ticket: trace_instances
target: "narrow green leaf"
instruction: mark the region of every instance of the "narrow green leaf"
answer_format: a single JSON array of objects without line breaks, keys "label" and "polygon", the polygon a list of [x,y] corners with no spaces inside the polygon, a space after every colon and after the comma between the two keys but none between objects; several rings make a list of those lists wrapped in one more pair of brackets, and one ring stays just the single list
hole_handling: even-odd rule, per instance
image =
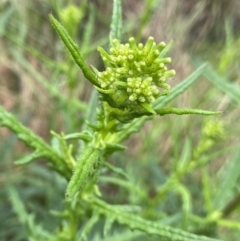
[{"label": "narrow green leaf", "polygon": [[172,48],[174,43],[175,42],[171,41],[165,46],[167,47],[163,47],[165,48],[160,52],[159,58],[161,58],[165,57]]},{"label": "narrow green leaf", "polygon": [[20,198],[17,192],[13,187],[9,187],[8,190],[9,198],[13,207],[14,210],[17,215],[20,222],[24,224],[27,223],[28,219],[29,219],[28,214],[25,208],[23,203]]},{"label": "narrow green leaf", "polygon": [[171,108],[163,108],[161,109],[155,109],[156,113],[162,116],[162,115],[171,114],[182,115],[191,114],[204,115],[208,116],[209,115],[218,115],[222,113],[219,111],[209,111],[198,109],[187,109]]},{"label": "narrow green leaf", "polygon": [[[99,105],[99,98],[98,91],[94,88],[92,89],[91,98],[88,104],[88,108],[86,113],[85,116],[85,120],[89,121],[87,122],[95,123],[96,121],[97,116],[97,112],[96,110],[98,109]],[[85,122],[82,128],[83,130],[88,129],[86,124]]]},{"label": "narrow green leaf", "polygon": [[129,178],[126,172],[123,171],[123,169],[116,167],[107,162],[102,163],[110,170],[115,173],[122,176],[123,177],[127,179],[129,179]]},{"label": "narrow green leaf", "polygon": [[[86,113],[85,114],[85,118],[83,119],[87,120],[83,123],[82,128],[83,132],[81,133],[86,133],[90,134],[89,132],[93,133],[92,132],[92,130],[90,127],[87,123],[96,123],[97,115],[97,111],[96,111],[98,107],[99,103],[99,98],[98,91],[94,88],[93,88],[91,93],[91,97],[89,102],[88,104],[88,108]],[[81,149],[84,149],[87,141],[87,139],[82,139],[81,144],[80,143],[81,148],[78,150],[81,151]],[[95,69],[93,66],[93,70],[95,71]],[[92,137],[91,138],[92,140]]]},{"label": "narrow green leaf", "polygon": [[99,215],[95,213],[93,215],[87,222],[83,228],[81,232],[81,240],[85,241],[89,240],[88,237],[88,236],[92,230],[94,225],[99,221]]},{"label": "narrow green leaf", "polygon": [[105,177],[101,177],[100,180],[103,183],[111,183],[117,185],[126,189],[130,192],[128,193],[133,193],[137,195],[146,201],[148,200],[148,198],[146,194],[142,188],[140,188],[134,184],[130,182],[119,178],[113,177],[109,177],[103,176]]},{"label": "narrow green leaf", "polygon": [[191,147],[191,143],[188,137],[184,142],[184,143],[181,155],[180,157],[177,161],[177,170],[181,172],[183,170],[184,170],[191,159],[191,153],[192,149]]},{"label": "narrow green leaf", "polygon": [[44,157],[45,155],[45,153],[40,151],[36,151],[32,153],[14,162],[17,165],[23,165],[28,164],[33,161],[41,157]]},{"label": "narrow green leaf", "polygon": [[[46,56],[41,52],[36,49],[31,47],[25,42],[15,36],[15,35],[8,32],[7,33],[6,31],[5,36],[16,45],[20,47],[41,61],[46,67],[51,69],[53,71],[65,71],[63,65],[56,64],[55,61],[54,61]],[[20,54],[16,52],[18,51],[13,51],[11,52],[15,55],[19,55]]]},{"label": "narrow green leaf", "polygon": [[159,97],[154,103],[153,105],[154,109],[157,109],[165,107],[168,103],[174,99],[179,95],[182,93],[192,85],[204,72],[207,65],[208,64],[202,64],[202,65],[195,70],[195,71],[184,80],[171,90],[170,94],[169,94],[166,96]]},{"label": "narrow green leaf", "polygon": [[73,139],[77,140],[80,139],[86,141],[86,142],[90,142],[92,140],[92,136],[91,135],[88,131],[83,131],[85,132],[78,133],[74,133],[66,135],[64,137],[65,140],[75,140]]},{"label": "narrow green leaf", "polygon": [[192,205],[191,196],[189,190],[183,185],[179,183],[175,185],[174,191],[179,193],[181,195],[182,201],[182,209],[184,214],[182,224],[184,229],[186,229],[188,227],[189,215],[191,213],[192,209]]},{"label": "narrow green leaf", "polygon": [[219,178],[219,182],[220,182],[217,192],[213,201],[213,204],[215,209],[219,209],[223,208],[226,203],[232,198],[233,193],[233,189],[237,184],[237,180],[239,179],[240,175],[240,151],[238,150],[228,164],[224,166],[222,170],[222,174]]},{"label": "narrow green leaf", "polygon": [[128,137],[133,133],[135,133],[139,132],[139,131],[145,122],[151,118],[152,117],[147,117],[145,116],[134,120],[128,124],[126,124],[124,129],[120,132],[118,134],[118,142],[120,143],[125,140],[129,138]]},{"label": "narrow green leaf", "polygon": [[145,5],[143,9],[143,12],[140,17],[140,21],[137,34],[135,39],[136,39],[138,43],[139,41],[143,35],[143,31],[147,25],[151,20],[151,19],[154,15],[154,11],[158,9],[159,3],[160,5],[161,0],[146,0],[145,3]]},{"label": "narrow green leaf", "polygon": [[75,43],[67,32],[65,28],[54,18],[52,14],[50,14],[49,17],[51,22],[53,26],[70,52],[73,58],[77,64],[81,69],[85,77],[93,84],[97,86],[99,86],[96,76],[87,65],[76,43]]},{"label": "narrow green leaf", "polygon": [[53,240],[53,236],[45,230],[39,225],[35,223],[33,215],[28,213],[27,212],[23,202],[21,200],[17,192],[14,188],[10,186],[8,189],[8,195],[14,210],[18,217],[19,221],[23,224],[27,231],[28,232],[29,240]]},{"label": "narrow green leaf", "polygon": [[122,13],[121,0],[113,0],[113,10],[111,26],[110,37],[110,41],[111,43],[113,39],[119,39],[117,40],[121,41],[122,29]]},{"label": "narrow green leaf", "polygon": [[155,110],[147,103],[140,103],[141,106],[147,111],[152,114],[156,114]]},{"label": "narrow green leaf", "polygon": [[84,52],[85,48],[87,52],[87,50],[91,44],[91,40],[93,32],[94,27],[95,13],[95,8],[93,4],[90,4],[90,12],[87,24],[86,23],[86,28],[84,30],[83,42],[81,47],[82,51],[83,54]]},{"label": "narrow green leaf", "polygon": [[105,143],[106,145],[106,152],[109,153],[110,153],[118,151],[122,151],[126,150],[126,147],[123,145],[115,143]]},{"label": "narrow green leaf", "polygon": [[209,66],[208,66],[204,72],[203,74],[211,83],[215,85],[215,87],[227,94],[229,98],[237,104],[239,105],[240,103],[240,85],[234,84],[236,83],[231,83],[228,79],[222,76],[221,76]]},{"label": "narrow green leaf", "polygon": [[104,237],[106,237],[110,231],[113,223],[114,222],[114,218],[110,217],[108,218],[106,218],[106,220],[104,224],[104,230],[103,231]]},{"label": "narrow green leaf", "polygon": [[10,5],[7,9],[7,11],[5,8],[5,11],[2,11],[0,19],[0,36],[2,36],[7,29],[7,27],[6,26],[9,21],[9,20],[11,16],[14,12],[14,8]]}]

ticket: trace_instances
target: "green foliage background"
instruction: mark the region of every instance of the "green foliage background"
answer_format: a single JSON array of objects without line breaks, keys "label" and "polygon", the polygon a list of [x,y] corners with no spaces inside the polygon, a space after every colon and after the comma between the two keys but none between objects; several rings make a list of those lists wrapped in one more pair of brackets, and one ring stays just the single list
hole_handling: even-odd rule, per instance
[{"label": "green foliage background", "polygon": [[[199,79],[167,106],[223,111],[222,115],[214,118],[197,116],[170,116],[156,117],[150,122],[146,122],[143,128],[124,143],[128,147],[126,151],[117,153],[109,158],[109,163],[115,167],[122,168],[129,179],[119,178],[124,174],[114,174],[107,168],[103,169],[98,184],[104,200],[109,204],[124,205],[123,210],[161,224],[167,225],[222,240],[237,240],[240,232],[239,196],[240,155],[239,150],[240,60],[239,49],[240,45],[239,18],[236,11],[239,5],[238,1],[210,0],[193,4],[192,1],[147,0],[143,1],[123,1],[123,42],[132,36],[143,42],[151,35],[160,41],[175,40],[170,54],[173,60],[172,66],[178,73],[169,83],[174,86],[186,79],[192,72]],[[25,1],[21,4],[13,0],[2,1],[0,3],[0,104],[47,142],[58,148],[59,143],[50,133],[50,129],[55,132],[68,134],[80,131],[86,127],[85,119],[94,120],[93,111],[96,105],[96,95],[50,25],[48,14],[52,13],[65,26],[72,37],[77,41],[84,56],[89,64],[104,69],[96,50],[97,46],[108,47],[108,40],[112,11],[112,1],[63,1]],[[31,148],[26,146],[19,141],[14,133],[5,128],[0,128],[0,240],[26,240],[28,233],[34,231],[32,240],[42,240],[37,235],[46,235],[44,229],[52,233],[57,225],[64,227],[63,210],[66,205],[64,195],[67,183],[60,175],[52,171],[44,158],[25,166],[15,166],[14,161],[25,162],[27,154],[32,152]],[[90,240],[159,240],[158,236],[149,236],[139,231],[130,231],[123,226],[116,224],[108,236],[103,237],[102,232],[105,218],[101,217],[88,235],[88,227],[83,220],[81,232],[85,232]],[[191,161],[199,164],[181,177],[181,171]],[[173,174],[180,178],[182,185],[175,185]],[[84,143],[73,141],[72,144],[80,147]],[[74,155],[79,155],[76,148]],[[68,210],[75,210],[72,206]]]}]

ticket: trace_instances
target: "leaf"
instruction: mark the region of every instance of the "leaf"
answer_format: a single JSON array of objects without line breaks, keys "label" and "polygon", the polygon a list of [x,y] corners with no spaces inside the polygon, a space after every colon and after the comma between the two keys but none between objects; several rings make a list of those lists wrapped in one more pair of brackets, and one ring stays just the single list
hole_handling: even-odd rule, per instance
[{"label": "leaf", "polygon": [[109,154],[113,153],[117,151],[122,151],[126,150],[126,147],[123,145],[115,143],[105,143],[106,147],[106,149],[105,149],[107,154]]},{"label": "leaf", "polygon": [[24,226],[28,232],[28,236],[29,240],[37,240],[41,241],[46,240],[53,240],[53,236],[45,230],[39,225],[36,224],[34,220],[34,216],[31,214],[27,213],[26,209],[17,192],[14,188],[10,186],[8,189],[8,195],[14,210],[17,215],[19,220]]},{"label": "leaf", "polygon": [[239,105],[240,103],[240,86],[234,83],[232,83],[225,77],[221,76],[209,66],[208,66],[204,72],[203,74],[205,78],[207,78],[211,83],[215,85],[215,87],[227,94],[229,98],[237,104]]},{"label": "leaf", "polygon": [[172,49],[174,42],[172,41],[170,41],[164,48],[160,53],[159,58],[162,58],[166,56],[168,52]]},{"label": "leaf", "polygon": [[103,231],[104,237],[106,237],[110,231],[113,223],[114,222],[114,218],[110,217],[108,218],[106,218],[106,220],[104,224],[104,230]]},{"label": "leaf", "polygon": [[190,140],[188,139],[190,138],[187,138],[184,143],[181,155],[179,159],[178,161],[177,159],[177,171],[181,172],[181,171],[185,169],[191,159],[191,153],[192,149]]},{"label": "leaf", "polygon": [[143,125],[146,121],[147,120],[151,118],[152,117],[142,117],[134,120],[130,123],[125,125],[124,129],[120,132],[119,131],[117,138],[118,136],[118,142],[120,142],[120,143],[125,140],[129,138],[128,137],[133,133],[135,133],[139,132],[139,131]]},{"label": "leaf", "polygon": [[137,41],[139,42],[139,41],[143,35],[143,32],[147,25],[150,23],[151,19],[154,15],[154,11],[157,11],[158,9],[159,3],[160,5],[161,0],[146,0],[145,3],[145,5],[143,9],[143,12],[140,17],[139,25],[138,30],[136,37]]},{"label": "leaf", "polygon": [[[94,88],[92,89],[91,98],[88,104],[88,107],[87,111],[85,115],[85,120],[86,120],[91,123],[95,123],[97,118],[97,111],[96,111],[98,107],[99,103],[99,96],[97,90]],[[83,130],[88,129],[89,129],[85,122],[82,128]]]},{"label": "leaf", "polygon": [[156,113],[162,116],[163,115],[169,114],[184,115],[191,114],[204,115],[208,116],[209,115],[218,115],[222,113],[219,111],[209,111],[198,109],[187,109],[171,108],[163,108],[161,109],[155,109]]},{"label": "leaf", "polygon": [[141,106],[148,112],[152,114],[156,114],[155,110],[153,109],[152,108],[148,103],[140,103]]},{"label": "leaf", "polygon": [[86,241],[89,239],[87,238],[91,231],[92,231],[93,227],[99,220],[99,215],[95,213],[87,222],[83,228],[81,232],[81,240]]},{"label": "leaf", "polygon": [[93,84],[97,86],[99,86],[96,76],[87,65],[76,43],[75,43],[67,32],[65,28],[54,18],[52,14],[50,14],[49,17],[51,22],[53,26],[70,52],[73,58],[77,64],[81,69],[85,77]]},{"label": "leaf", "polygon": [[129,179],[128,175],[127,173],[123,171],[123,169],[116,167],[107,162],[102,163],[113,172],[124,177],[124,178]]},{"label": "leaf", "polygon": [[87,52],[87,50],[91,44],[91,40],[93,32],[95,16],[95,9],[94,5],[90,3],[90,12],[88,21],[86,25],[86,28],[84,30],[83,42],[81,48],[83,51],[84,54],[84,50],[85,48]]},{"label": "leaf", "polygon": [[121,0],[113,0],[113,10],[111,26],[110,37],[110,41],[111,43],[113,39],[119,39],[117,40],[121,41],[122,29],[122,13]]},{"label": "leaf", "polygon": [[226,203],[232,198],[233,193],[233,189],[237,184],[237,180],[239,179],[240,173],[240,160],[239,162],[240,156],[240,151],[237,151],[233,157],[227,165],[228,166],[224,165],[223,169],[223,174],[220,176],[219,181],[220,183],[217,192],[213,201],[214,208],[219,210],[223,208]]},{"label": "leaf", "polygon": [[184,80],[172,89],[170,93],[166,96],[159,97],[154,103],[153,105],[154,109],[157,109],[165,107],[168,103],[174,99],[179,95],[182,93],[192,85],[204,72],[207,65],[208,64],[203,64],[199,67],[190,75]]},{"label": "leaf", "polygon": [[2,11],[0,21],[0,38],[3,34],[4,36],[4,34],[7,29],[6,25],[8,24],[11,17],[14,12],[14,10],[13,6],[10,5],[7,9],[7,11],[5,8],[5,11]]},{"label": "leaf", "polygon": [[113,177],[107,177],[105,176],[100,178],[100,181],[106,183],[111,183],[117,185],[126,189],[130,192],[128,193],[133,193],[137,195],[146,201],[148,200],[148,198],[146,194],[142,188],[140,188],[134,184],[130,182],[119,178]]},{"label": "leaf", "polygon": [[14,162],[17,165],[24,165],[29,163],[33,161],[38,158],[46,156],[45,155],[45,153],[40,151],[36,151],[32,153]]},{"label": "leaf", "polygon": [[92,137],[90,133],[88,131],[84,131],[80,133],[72,133],[64,136],[64,139],[67,140],[75,140],[73,139],[77,140],[80,139],[86,141],[84,142],[88,142],[92,141]]}]

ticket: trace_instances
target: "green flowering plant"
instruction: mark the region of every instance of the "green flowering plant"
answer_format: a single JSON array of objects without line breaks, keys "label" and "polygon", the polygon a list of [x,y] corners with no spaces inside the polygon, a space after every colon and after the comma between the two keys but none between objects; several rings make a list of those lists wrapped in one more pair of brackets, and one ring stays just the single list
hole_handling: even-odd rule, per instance
[{"label": "green flowering plant", "polygon": [[[101,103],[98,114],[98,121],[96,125],[88,122],[88,126],[93,130],[93,134],[84,133],[84,137],[79,134],[79,138],[84,140],[87,144],[80,158],[74,168],[74,171],[67,188],[66,197],[72,197],[86,186],[87,180],[91,180],[91,186],[96,180],[104,159],[113,152],[126,149],[120,144],[121,140],[119,137],[125,129],[125,124],[133,122],[137,118],[146,116],[172,114],[176,114],[180,115],[187,114],[213,115],[221,113],[210,111],[191,109],[163,108],[155,108],[155,104],[162,96],[170,94],[170,85],[166,83],[167,79],[176,74],[174,70],[168,70],[167,65],[171,62],[171,58],[165,56],[167,51],[167,45],[163,42],[156,44],[153,37],[149,37],[145,45],[141,43],[137,43],[133,37],[129,38],[128,43],[122,44],[112,33],[110,37],[110,48],[108,53],[101,47],[97,47],[105,66],[105,71],[99,71],[94,67],[90,68],[85,61],[76,43],[74,42],[65,29],[51,14],[50,21],[57,32],[70,52],[75,61],[81,69],[85,77],[91,82],[98,92]],[[119,29],[115,29],[119,36]]]},{"label": "green flowering plant", "polygon": [[[126,44],[121,44],[120,41],[111,34],[110,41],[111,45],[108,54],[103,48],[99,47],[98,48],[106,69],[101,72],[94,68],[90,69],[84,59],[78,47],[61,24],[50,14],[50,20],[53,26],[62,39],[75,61],[81,69],[85,77],[92,83],[99,93],[101,102],[98,115],[98,124],[88,123],[89,127],[93,130],[93,134],[85,133],[89,138],[80,136],[87,144],[80,158],[74,168],[74,172],[67,187],[66,196],[73,197],[79,190],[83,190],[88,180],[96,182],[97,177],[105,158],[113,152],[126,148],[120,144],[121,138],[119,138],[126,128],[124,123],[131,123],[134,119],[146,116],[172,114],[198,114],[209,115],[220,114],[218,112],[190,109],[162,108],[154,108],[154,104],[156,100],[170,92],[170,87],[166,82],[167,79],[175,74],[175,70],[168,70],[166,65],[170,63],[172,59],[165,57],[166,51],[166,44],[163,42],[156,44],[153,37],[149,37],[145,45],[136,42],[132,36]],[[119,28],[112,32],[120,34]]]},{"label": "green flowering plant", "polygon": [[[56,230],[54,234],[35,228],[34,220],[28,215],[23,205],[19,205],[19,199],[15,191],[10,189],[10,197],[19,214],[21,220],[26,225],[34,240],[88,240],[89,233],[94,233],[94,225],[105,217],[103,234],[105,238],[111,230],[114,222],[125,225],[129,228],[153,235],[172,241],[219,241],[219,240],[198,235],[173,227],[160,224],[155,217],[159,202],[173,190],[181,195],[183,202],[183,218],[186,225],[191,213],[191,200],[190,193],[180,179],[185,174],[197,167],[202,165],[203,161],[198,161],[198,157],[205,151],[210,149],[216,142],[212,140],[221,132],[221,128],[215,128],[214,134],[212,126],[205,130],[203,134],[206,138],[194,154],[195,160],[188,162],[184,160],[179,162],[175,171],[158,190],[153,200],[140,190],[136,189],[128,179],[128,175],[120,168],[114,166],[107,162],[107,158],[112,154],[126,149],[122,142],[128,139],[132,133],[139,132],[143,124],[154,116],[160,116],[168,114],[182,115],[187,114],[215,115],[221,112],[191,109],[166,108],[168,103],[185,90],[204,72],[205,64],[200,67],[184,81],[171,90],[167,80],[176,74],[174,70],[169,70],[167,66],[172,60],[166,56],[172,44],[155,43],[154,38],[150,36],[145,44],[139,43],[131,36],[126,44],[121,42],[121,0],[114,0],[114,8],[111,29],[109,50],[105,50],[101,47],[97,48],[102,58],[105,67],[105,71],[100,71],[93,67],[88,66],[78,46],[70,36],[77,29],[73,25],[69,33],[50,13],[50,21],[64,43],[76,63],[80,68],[87,80],[91,82],[95,89],[89,112],[86,116],[86,123],[81,132],[60,135],[51,131],[55,145],[50,145],[22,124],[12,115],[0,106],[0,124],[9,128],[15,132],[19,139],[34,149],[33,153],[17,161],[16,164],[21,165],[29,163],[39,158],[46,158],[53,169],[66,179],[68,183],[66,188],[65,211],[53,211],[52,214],[62,219],[62,223]],[[135,205],[112,205],[103,200],[101,191],[96,183],[101,173],[102,167],[125,179],[115,179],[115,181],[130,189],[134,193],[140,193],[148,205],[143,212],[139,212],[139,207]],[[82,19],[80,12],[76,12],[76,8],[71,7],[62,13],[61,20],[71,27],[71,22],[78,22]],[[69,146],[68,140],[80,140],[80,148],[72,142]],[[73,12],[77,15],[70,22],[69,17]],[[208,139],[212,141],[209,146],[203,145]]]}]

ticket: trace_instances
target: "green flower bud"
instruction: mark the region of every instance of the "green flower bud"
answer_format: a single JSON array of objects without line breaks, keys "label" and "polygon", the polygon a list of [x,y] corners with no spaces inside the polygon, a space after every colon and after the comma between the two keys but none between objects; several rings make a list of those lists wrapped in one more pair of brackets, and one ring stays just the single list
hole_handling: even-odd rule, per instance
[{"label": "green flower bud", "polygon": [[78,6],[70,4],[67,7],[60,11],[60,18],[63,23],[66,27],[70,35],[75,35],[76,31],[77,31],[77,27],[78,27],[81,21],[84,16],[83,12],[81,10]]},{"label": "green flower bud", "polygon": [[151,50],[153,46],[154,42],[154,38],[153,37],[149,37],[145,45],[144,50],[144,51],[147,55]]},{"label": "green flower bud", "polygon": [[[136,43],[135,39],[132,36],[126,44],[122,44],[116,39],[112,39],[112,45],[108,53],[100,47],[98,49],[104,62],[106,69],[105,71],[98,73],[98,81],[101,88],[97,88],[99,92],[106,94],[114,101],[118,99],[114,96],[120,89],[126,103],[125,109],[130,104],[134,109],[134,105],[143,105],[140,103],[151,103],[163,93],[165,94],[169,91],[170,87],[169,85],[165,83],[166,79],[174,75],[176,71],[167,69],[166,65],[171,62],[171,58],[160,58],[161,51],[163,51],[166,45],[164,42],[156,44],[153,37],[149,37],[144,47],[143,43]],[[118,102],[113,105],[118,107]],[[160,91],[161,87],[165,91]],[[121,105],[122,107],[122,100]]]},{"label": "green flower bud", "polygon": [[202,132],[204,136],[213,139],[223,139],[225,135],[225,132],[223,124],[221,121],[213,120],[206,122]]}]

